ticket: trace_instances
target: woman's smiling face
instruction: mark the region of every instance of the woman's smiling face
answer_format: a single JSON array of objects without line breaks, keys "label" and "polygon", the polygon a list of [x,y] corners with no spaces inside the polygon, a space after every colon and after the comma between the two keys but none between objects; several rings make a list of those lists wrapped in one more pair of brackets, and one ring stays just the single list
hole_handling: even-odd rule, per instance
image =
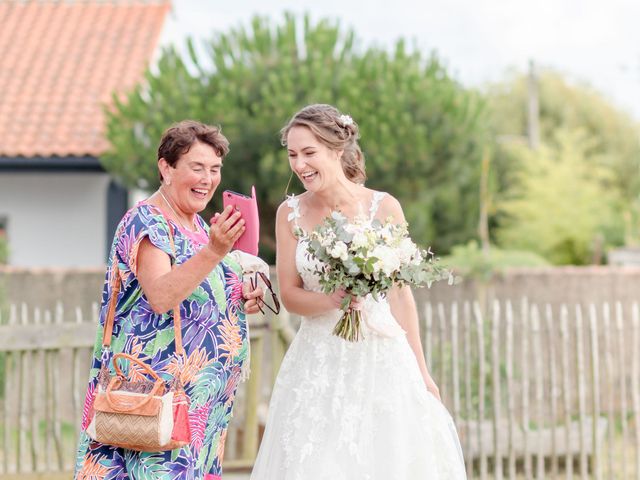
[{"label": "woman's smiling face", "polygon": [[309,128],[302,126],[294,126],[287,135],[287,142],[288,156],[291,169],[298,177],[306,190],[316,192],[321,190],[333,184],[343,173],[339,158],[341,153],[330,149],[319,141]]},{"label": "woman's smiling face", "polygon": [[214,148],[207,144],[201,142],[197,142],[192,145],[187,153],[183,154],[175,164],[175,168],[162,161],[160,167],[164,178],[170,181],[170,190],[174,193],[172,197],[179,209],[184,213],[193,214],[204,210],[212,197],[221,180],[222,159],[217,154]]}]

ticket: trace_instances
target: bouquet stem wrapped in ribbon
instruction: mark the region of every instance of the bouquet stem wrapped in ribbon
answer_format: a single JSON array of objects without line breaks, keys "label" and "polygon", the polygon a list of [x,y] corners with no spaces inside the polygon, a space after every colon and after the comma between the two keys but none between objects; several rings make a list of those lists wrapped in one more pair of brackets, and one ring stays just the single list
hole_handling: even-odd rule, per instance
[{"label": "bouquet stem wrapped in ribbon", "polygon": [[355,342],[362,339],[362,324],[368,322],[362,311],[350,308],[352,296],[363,298],[370,295],[377,300],[388,292],[395,286],[431,286],[434,281],[447,280],[452,285],[455,279],[450,271],[440,265],[430,249],[422,250],[411,240],[406,223],[393,223],[390,218],[384,222],[369,219],[365,216],[360,216],[351,221],[339,212],[335,211],[308,235],[307,253],[321,260],[315,272],[319,277],[320,285],[325,293],[332,293],[343,288],[347,293],[340,306],[344,313],[336,325],[333,333],[348,341]]}]

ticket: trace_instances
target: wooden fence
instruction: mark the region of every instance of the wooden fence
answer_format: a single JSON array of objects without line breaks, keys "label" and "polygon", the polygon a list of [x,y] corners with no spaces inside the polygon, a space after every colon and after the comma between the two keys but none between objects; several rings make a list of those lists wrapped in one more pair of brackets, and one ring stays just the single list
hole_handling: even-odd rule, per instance
[{"label": "wooden fence", "polygon": [[[469,478],[494,479],[553,478],[640,479],[640,310],[638,305],[557,306],[539,305],[522,302],[494,302],[484,312],[478,303],[419,304],[426,360],[441,389],[443,400],[456,420],[465,454]],[[97,306],[90,312],[42,311],[14,305],[0,321],[0,475],[18,476],[31,472],[67,472],[72,470],[90,358],[97,322]],[[252,371],[251,379],[240,387],[226,446],[225,469],[250,468],[262,433],[271,386],[287,346],[293,337],[296,320],[284,312],[278,317],[256,318],[251,331]]]}]

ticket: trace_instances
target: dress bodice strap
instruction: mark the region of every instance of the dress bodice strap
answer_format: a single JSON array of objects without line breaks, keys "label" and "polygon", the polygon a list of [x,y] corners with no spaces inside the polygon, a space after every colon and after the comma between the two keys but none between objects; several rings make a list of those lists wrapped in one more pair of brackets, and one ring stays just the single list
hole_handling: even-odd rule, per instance
[{"label": "dress bodice strap", "polygon": [[294,227],[294,232],[299,232],[296,235],[304,233],[299,224],[299,220],[301,216],[300,212],[299,199],[296,195],[289,195],[286,200],[286,204],[291,210],[287,217],[288,222],[293,222]]},{"label": "dress bodice strap", "polygon": [[372,220],[374,219],[379,207],[379,205],[382,199],[386,196],[386,192],[381,192],[377,191],[373,193],[373,195],[369,211],[369,219]]}]

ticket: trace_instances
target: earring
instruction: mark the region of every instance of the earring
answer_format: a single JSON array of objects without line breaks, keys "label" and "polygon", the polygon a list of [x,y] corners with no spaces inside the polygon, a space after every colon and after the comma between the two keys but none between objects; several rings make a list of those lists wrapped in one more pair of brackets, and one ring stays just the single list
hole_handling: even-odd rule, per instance
[{"label": "earring", "polygon": [[171,183],[172,182],[168,179],[167,180],[166,178],[165,183],[168,187]]}]

